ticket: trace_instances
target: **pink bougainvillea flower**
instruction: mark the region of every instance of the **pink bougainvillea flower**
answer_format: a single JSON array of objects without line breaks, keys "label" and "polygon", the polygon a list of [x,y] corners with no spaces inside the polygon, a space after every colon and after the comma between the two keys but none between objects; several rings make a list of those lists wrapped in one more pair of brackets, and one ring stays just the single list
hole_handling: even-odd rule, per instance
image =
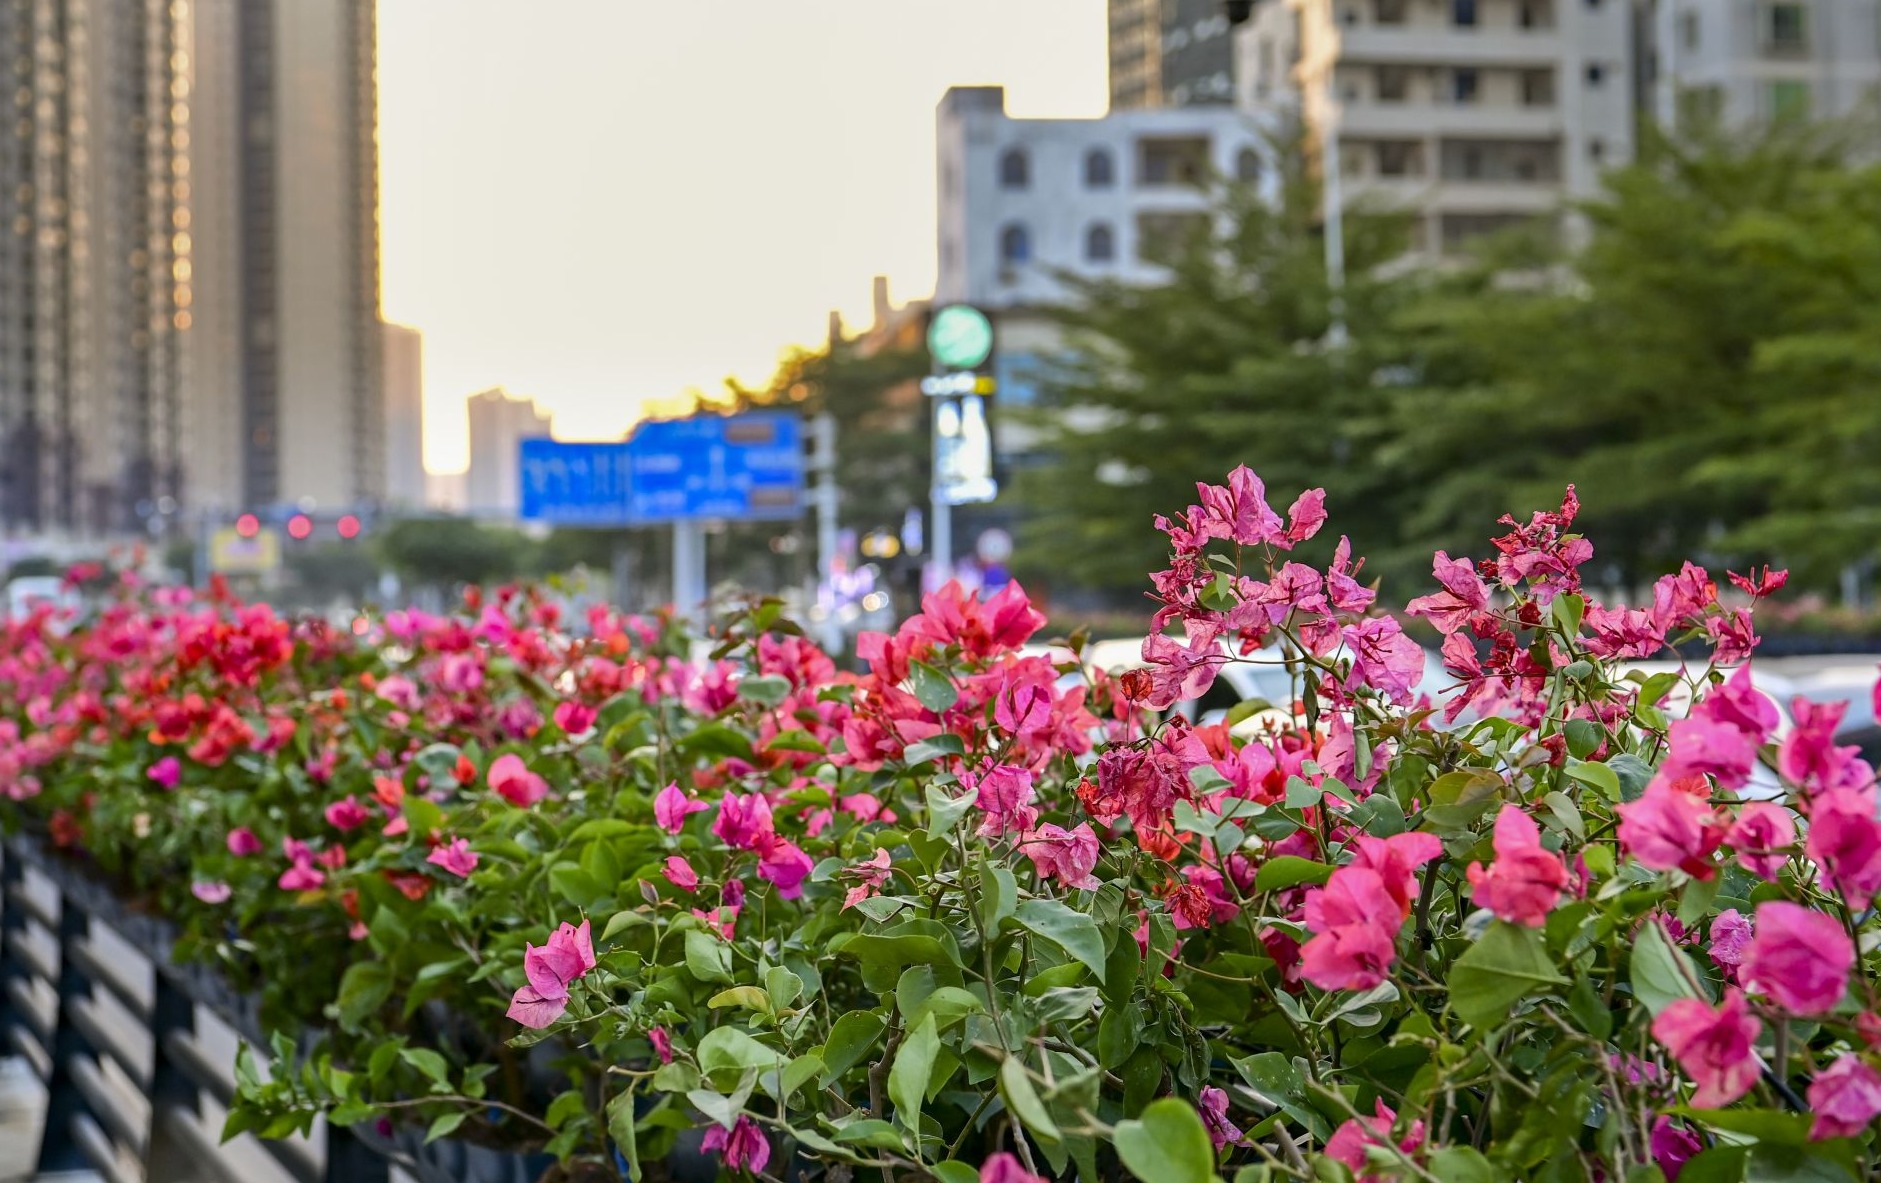
[{"label": "pink bougainvillea flower", "polygon": [[728,791],[721,800],[718,814],[713,821],[710,831],[728,845],[743,850],[755,849],[763,842],[773,836],[772,810],[768,799],[761,793],[752,793],[746,797]]},{"label": "pink bougainvillea flower", "polygon": [[853,883],[846,893],[843,909],[847,909],[878,893],[890,875],[891,855],[886,849],[878,847],[871,858],[846,868],[841,874]]},{"label": "pink bougainvillea flower", "polygon": [[1663,871],[1678,869],[1700,879],[1709,879],[1716,869],[1710,857],[1723,840],[1725,829],[1722,817],[1705,800],[1677,788],[1662,776],[1655,778],[1638,800],[1617,807],[1622,820],[1618,832],[1622,844],[1636,860],[1649,869]]},{"label": "pink bougainvillea flower", "polygon": [[180,780],[181,768],[179,760],[173,756],[166,756],[149,767],[146,776],[165,790],[173,790]]},{"label": "pink bougainvillea flower", "polygon": [[1813,794],[1838,789],[1858,790],[1872,787],[1875,782],[1874,771],[1858,757],[1860,749],[1854,745],[1836,746],[1833,741],[1847,707],[1847,702],[1816,703],[1797,695],[1790,703],[1795,726],[1779,747],[1778,768],[1785,780]]},{"label": "pink bougainvillea flower", "polygon": [[979,1183],[1050,1183],[1045,1177],[1026,1170],[1021,1161],[1010,1152],[1000,1151],[987,1158],[980,1168]]},{"label": "pink bougainvillea flower", "polygon": [[1037,821],[1038,811],[1031,803],[1035,797],[1033,773],[1029,769],[1000,764],[978,774],[962,773],[962,782],[967,789],[977,789],[976,804],[983,816],[977,832],[983,838],[994,839],[1009,832],[1017,833],[1029,830]]},{"label": "pink bougainvillea flower", "polygon": [[1661,1169],[1669,1183],[1675,1183],[1686,1162],[1703,1150],[1703,1144],[1696,1134],[1686,1127],[1663,1115],[1654,1121],[1649,1138],[1649,1148],[1654,1161]]},{"label": "pink bougainvillea flower", "polygon": [[771,1147],[759,1126],[748,1117],[741,1114],[730,1129],[715,1124],[707,1131],[701,1145],[704,1150],[720,1150],[726,1167],[732,1170],[746,1170],[754,1174],[761,1172],[769,1161]]},{"label": "pink bougainvillea flower", "polygon": [[1811,1139],[1855,1136],[1861,1134],[1881,1112],[1881,1074],[1859,1056],[1845,1053],[1815,1077],[1807,1092],[1810,1110],[1816,1115],[1810,1134]]},{"label": "pink bougainvillea flower", "polygon": [[1753,687],[1749,665],[1739,667],[1723,685],[1712,689],[1692,710],[1693,715],[1731,726],[1744,733],[1756,746],[1765,743],[1778,726],[1780,719],[1775,703]]},{"label": "pink bougainvillea flower", "polygon": [[1369,989],[1379,984],[1395,955],[1396,933],[1405,916],[1377,873],[1367,868],[1348,866],[1334,872],[1324,887],[1311,892],[1305,900],[1305,920],[1308,930],[1316,935],[1303,947],[1303,977],[1325,989]]},{"label": "pink bougainvillea flower", "polygon": [[1100,852],[1099,840],[1087,821],[1068,831],[1052,823],[1046,823],[1022,836],[1019,845],[1020,851],[1032,860],[1035,872],[1043,878],[1054,879],[1064,887],[1085,889],[1097,887],[1097,881],[1093,874]]},{"label": "pink bougainvillea flower", "polygon": [[572,701],[558,703],[553,712],[553,720],[566,734],[573,736],[585,733],[592,728],[599,713],[596,708]]},{"label": "pink bougainvillea flower", "polygon": [[687,859],[681,856],[675,855],[667,857],[664,863],[663,873],[669,881],[682,890],[689,893],[695,891],[699,883],[699,877]]},{"label": "pink bougainvillea flower", "polygon": [[567,1008],[569,984],[593,968],[596,964],[591,944],[589,920],[584,919],[579,927],[563,922],[543,946],[525,945],[524,969],[527,984],[516,991],[507,1015],[525,1026],[540,1029],[548,1026]]},{"label": "pink bougainvillea flower", "polygon": [[1751,921],[1733,908],[1723,910],[1713,919],[1710,929],[1710,956],[1723,972],[1727,981],[1736,981],[1753,933]]},{"label": "pink bougainvillea flower", "polygon": [[[1355,1174],[1359,1183],[1381,1183],[1389,1177],[1369,1171],[1368,1147],[1390,1147],[1392,1129],[1397,1113],[1380,1099],[1375,1101],[1373,1117],[1353,1117],[1342,1123],[1327,1142],[1324,1151],[1327,1156],[1345,1165]],[[1415,1152],[1423,1143],[1425,1135],[1424,1122],[1416,1120],[1404,1139],[1396,1144],[1399,1151],[1408,1155]]]},{"label": "pink bougainvillea flower", "polygon": [[1507,806],[1499,813],[1494,830],[1495,861],[1487,870],[1476,861],[1466,870],[1475,903],[1508,922],[1533,927],[1540,927],[1559,900],[1568,880],[1568,870],[1559,855],[1542,848],[1538,824],[1517,806]]},{"label": "pink bougainvillea flower", "polygon": [[1723,1002],[1715,1007],[1701,999],[1682,998],[1669,1003],[1652,1024],[1652,1034],[1669,1049],[1685,1074],[1698,1086],[1691,1103],[1698,1108],[1722,1107],[1744,1095],[1756,1083],[1763,1065],[1754,1051],[1761,1024],[1750,1012],[1743,993],[1735,988],[1727,988]]},{"label": "pink bougainvillea flower", "polygon": [[773,836],[761,851],[758,871],[759,877],[777,886],[780,897],[786,900],[796,899],[801,895],[803,883],[814,869],[814,862],[801,848],[786,840]]},{"label": "pink bougainvillea flower", "polygon": [[673,782],[662,788],[653,801],[657,825],[671,833],[677,833],[683,829],[687,815],[705,810],[710,807],[704,802],[691,799]]},{"label": "pink bougainvillea flower", "polygon": [[434,848],[427,857],[427,862],[461,878],[468,878],[478,864],[479,857],[469,846],[466,839],[459,837],[448,843]]},{"label": "pink bougainvillea flower", "polygon": [[1412,700],[1412,691],[1423,675],[1425,658],[1422,647],[1406,634],[1394,618],[1379,615],[1343,629],[1343,640],[1353,656],[1349,681],[1363,684],[1381,692],[1394,703],[1407,706]]},{"label": "pink bougainvillea flower", "polygon": [[1799,1016],[1823,1014],[1833,1009],[1846,992],[1848,975],[1857,958],[1854,946],[1839,920],[1813,909],[1785,901],[1770,901],[1757,906],[1754,935],[1745,951],[1740,974],[1747,988],[1764,994],[1790,1014]]},{"label": "pink bougainvillea flower", "polygon": [[1230,472],[1227,487],[1198,483],[1198,495],[1204,515],[1203,527],[1208,537],[1229,540],[1244,546],[1254,546],[1278,541],[1284,537],[1282,521],[1266,502],[1264,484],[1259,476],[1242,464]]},{"label": "pink bougainvillea flower", "polygon": [[1355,855],[1349,867],[1370,869],[1377,874],[1385,892],[1396,906],[1401,921],[1419,895],[1418,868],[1442,855],[1442,841],[1431,833],[1411,832],[1382,838],[1362,834],[1354,841]]},{"label": "pink bougainvillea flower", "polygon": [[1285,537],[1287,543],[1294,544],[1308,540],[1315,536],[1328,518],[1324,505],[1325,491],[1322,487],[1303,491],[1289,508],[1288,515],[1289,519]]},{"label": "pink bougainvillea flower", "polygon": [[297,892],[316,890],[325,884],[325,874],[313,866],[311,860],[294,862],[292,866],[279,877],[278,886],[283,890]]},{"label": "pink bougainvillea flower", "polygon": [[1218,1087],[1208,1086],[1199,1091],[1197,1108],[1217,1152],[1227,1145],[1239,1143],[1243,1137],[1243,1131],[1232,1122],[1228,1116],[1229,1100],[1227,1093]]},{"label": "pink bougainvillea flower", "polygon": [[230,830],[227,836],[226,845],[230,853],[237,857],[248,857],[260,853],[264,848],[262,843],[249,827],[237,827]]},{"label": "pink bougainvillea flower", "polygon": [[210,904],[220,904],[230,899],[231,889],[227,883],[219,881],[199,881],[192,883],[192,894],[200,901]]},{"label": "pink bougainvillea flower", "polygon": [[525,808],[533,805],[548,794],[548,785],[542,777],[530,771],[520,756],[514,753],[506,753],[492,762],[487,773],[487,783],[492,790],[514,805]]},{"label": "pink bougainvillea flower", "polygon": [[650,1029],[647,1033],[650,1044],[663,1065],[673,1063],[673,1052],[671,1038],[664,1028],[656,1026]]},{"label": "pink bougainvillea flower", "polygon": [[1788,569],[1774,570],[1766,564],[1760,575],[1754,566],[1746,576],[1727,571],[1730,581],[1742,591],[1754,598],[1764,598],[1783,588],[1787,583],[1789,576]]},{"label": "pink bougainvillea flower", "polygon": [[1765,881],[1775,882],[1788,856],[1787,850],[1795,844],[1797,835],[1790,811],[1784,807],[1770,802],[1756,801],[1744,805],[1725,836],[1725,843],[1736,851],[1739,864]]},{"label": "pink bougainvillea flower", "polygon": [[1805,854],[1819,866],[1823,886],[1842,895],[1850,904],[1862,909],[1881,887],[1881,822],[1876,819],[1876,792],[1872,787],[1860,789],[1837,788],[1819,794],[1810,805]]},{"label": "pink bougainvillea flower", "polygon": [[1747,782],[1756,764],[1758,740],[1733,724],[1700,713],[1672,722],[1668,753],[1659,770],[1660,778],[1675,780],[1702,774],[1713,776],[1721,787],[1736,789]]},{"label": "pink bougainvillea flower", "polygon": [[354,796],[350,795],[345,798],[329,805],[325,811],[325,816],[328,823],[343,832],[348,832],[364,824],[370,817],[365,807],[360,804]]},{"label": "pink bougainvillea flower", "polygon": [[1413,599],[1406,607],[1406,615],[1426,618],[1441,632],[1447,635],[1456,633],[1467,625],[1473,616],[1487,609],[1490,595],[1488,586],[1468,559],[1452,559],[1441,549],[1434,557],[1434,575],[1444,591]]}]

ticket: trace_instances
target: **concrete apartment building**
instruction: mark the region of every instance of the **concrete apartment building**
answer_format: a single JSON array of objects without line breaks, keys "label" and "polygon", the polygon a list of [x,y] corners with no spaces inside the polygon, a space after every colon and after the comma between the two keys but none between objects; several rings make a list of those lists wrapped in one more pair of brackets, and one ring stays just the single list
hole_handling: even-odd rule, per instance
[{"label": "concrete apartment building", "polygon": [[421,508],[426,504],[427,494],[423,449],[423,406],[422,335],[415,329],[389,322],[382,324],[382,349],[385,422],[384,446],[386,478],[384,500],[390,505],[405,508]]},{"label": "concrete apartment building", "polygon": [[1745,3],[1716,0],[1646,0],[1643,26],[1650,40],[1643,71],[1651,112],[1662,125],[1675,128],[1691,120],[1716,120],[1728,127],[1799,118],[1843,117],[1874,103],[1881,83],[1881,5],[1874,0],[1755,0]]},{"label": "concrete apartment building", "polygon": [[7,0],[0,4],[0,532],[81,535],[143,533],[176,511],[183,486],[178,363],[179,334],[187,325],[191,289],[187,189],[189,110],[186,75],[178,66],[188,53],[188,27],[171,16],[169,0]]},{"label": "concrete apartment building", "polygon": [[1625,0],[1260,0],[1236,35],[1241,104],[1251,107],[1288,106],[1300,112],[1307,135],[1317,146],[1336,138],[1345,201],[1368,200],[1420,211],[1422,250],[1442,254],[1474,236],[1559,212],[1566,201],[1593,195],[1602,169],[1631,159],[1635,140],[1634,6]]},{"label": "concrete apartment building", "polygon": [[520,508],[519,442],[524,439],[550,436],[551,418],[539,410],[532,399],[510,395],[499,387],[470,395],[466,401],[469,424],[469,463],[464,480],[465,510],[475,516],[513,520]]},{"label": "concrete apartment building", "polygon": [[1222,0],[1108,0],[1111,110],[1115,111],[1232,103],[1234,99],[1232,23]]},{"label": "concrete apartment building", "polygon": [[375,37],[373,0],[5,0],[0,3],[0,531],[97,538],[184,528],[202,511],[223,515],[306,500],[329,509],[379,498],[383,490],[378,303]]}]

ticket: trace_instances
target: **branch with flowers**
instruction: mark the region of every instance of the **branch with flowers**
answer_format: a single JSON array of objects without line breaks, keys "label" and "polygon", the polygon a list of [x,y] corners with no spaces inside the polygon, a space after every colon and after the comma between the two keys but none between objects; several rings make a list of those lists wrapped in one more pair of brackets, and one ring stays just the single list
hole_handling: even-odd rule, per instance
[{"label": "branch with flowers", "polygon": [[[1436,590],[1405,607],[1443,635],[1440,684],[1343,541],[1327,547],[1323,494],[1308,490],[1282,515],[1244,468],[1157,526],[1171,542],[1140,669],[1088,670],[1079,638],[1035,646],[1043,620],[1015,586],[984,602],[948,586],[893,633],[862,638],[863,672],[844,672],[762,601],[723,620],[704,659],[670,622],[596,613],[570,627],[547,602],[509,590],[446,618],[395,612],[359,638],[227,600],[130,590],[91,622],[65,629],[44,615],[8,625],[0,658],[0,781],[7,817],[185,925],[178,951],[261,991],[278,1040],[265,1073],[245,1054],[230,1128],[277,1136],[330,1120],[423,1122],[432,1134],[552,1152],[575,1170],[655,1180],[684,1154],[705,1154],[730,1178],[1036,1183],[1041,1180],[1718,1180],[1870,1178],[1881,1095],[1874,967],[1881,840],[1874,772],[1834,740],[1837,709],[1765,697],[1751,672],[1753,606],[1783,582],[1771,571],[1718,583],[1689,563],[1638,606],[1602,606],[1580,584],[1594,544],[1573,531],[1577,501],[1504,525],[1483,561],[1435,556]],[[1170,708],[1199,697],[1237,660],[1284,665],[1293,695],[1199,723]],[[1678,645],[1710,660],[1628,672]]]}]

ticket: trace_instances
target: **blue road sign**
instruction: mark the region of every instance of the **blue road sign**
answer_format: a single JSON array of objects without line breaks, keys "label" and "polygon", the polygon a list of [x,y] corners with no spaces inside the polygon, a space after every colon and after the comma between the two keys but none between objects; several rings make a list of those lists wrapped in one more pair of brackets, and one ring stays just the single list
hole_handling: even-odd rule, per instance
[{"label": "blue road sign", "polygon": [[801,423],[793,412],[756,412],[733,416],[710,416],[643,424],[628,441],[616,443],[563,443],[540,438],[520,442],[520,514],[523,519],[568,526],[636,526],[697,519],[790,520],[801,514],[804,482]]}]

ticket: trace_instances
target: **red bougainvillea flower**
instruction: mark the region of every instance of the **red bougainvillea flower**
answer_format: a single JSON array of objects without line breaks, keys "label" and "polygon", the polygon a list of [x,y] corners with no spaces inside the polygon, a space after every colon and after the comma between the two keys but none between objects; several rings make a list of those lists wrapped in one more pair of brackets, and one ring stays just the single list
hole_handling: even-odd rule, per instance
[{"label": "red bougainvillea flower", "polygon": [[676,855],[665,858],[663,872],[666,878],[683,891],[690,893],[696,890],[699,883],[699,877],[687,859],[681,856]]},{"label": "red bougainvillea flower", "polygon": [[1876,796],[1874,788],[1856,789],[1837,788],[1820,794],[1811,804],[1805,854],[1819,866],[1823,886],[1842,895],[1852,905],[1863,908],[1881,888],[1881,821],[1876,820]]},{"label": "red bougainvillea flower", "polygon": [[512,804],[525,808],[533,805],[549,793],[547,783],[542,777],[530,771],[520,756],[514,753],[506,753],[492,762],[487,775],[487,782],[490,788]]},{"label": "red bougainvillea flower", "polygon": [[1243,1131],[1232,1122],[1228,1116],[1229,1100],[1227,1093],[1218,1087],[1208,1086],[1199,1091],[1197,1108],[1217,1152],[1227,1145],[1238,1143],[1243,1139]]},{"label": "red bougainvillea flower", "polygon": [[732,1170],[746,1170],[754,1174],[761,1172],[770,1159],[770,1147],[768,1141],[758,1125],[742,1113],[730,1129],[714,1124],[706,1133],[701,1145],[704,1150],[717,1150],[721,1152],[725,1166]]},{"label": "red bougainvillea flower", "polygon": [[1466,871],[1476,904],[1493,912],[1499,919],[1531,927],[1542,927],[1568,882],[1568,872],[1559,855],[1542,848],[1539,827],[1529,815],[1517,807],[1507,806],[1499,813],[1494,829],[1495,862],[1487,869],[1473,861]]},{"label": "red bougainvillea flower", "polygon": [[[1368,1171],[1368,1147],[1390,1147],[1392,1129],[1397,1113],[1380,1099],[1375,1101],[1374,1116],[1365,1118],[1357,1117],[1348,1119],[1339,1126],[1325,1146],[1327,1156],[1347,1166],[1356,1176],[1359,1183],[1383,1183],[1389,1176]],[[1404,1154],[1412,1154],[1424,1143],[1425,1127],[1421,1120],[1416,1120],[1396,1148]]]},{"label": "red bougainvillea flower", "polygon": [[706,803],[689,798],[675,782],[667,784],[656,796],[653,804],[657,825],[671,833],[678,833],[684,826],[686,817],[692,813],[704,811],[710,807]]},{"label": "red bougainvillea flower", "polygon": [[1045,1177],[1026,1170],[1020,1160],[1010,1152],[1000,1151],[987,1158],[980,1169],[979,1183],[1050,1183]]},{"label": "red bougainvillea flower", "polygon": [[237,857],[248,857],[260,853],[264,848],[259,838],[247,827],[237,827],[229,831],[226,841],[227,848],[231,854]]},{"label": "red bougainvillea flower", "polygon": [[181,763],[173,756],[166,756],[152,765],[147,772],[147,778],[166,790],[173,790],[179,782],[181,774]]},{"label": "red bougainvillea flower", "polygon": [[1881,1074],[1860,1057],[1845,1053],[1818,1075],[1808,1089],[1807,1098],[1815,1119],[1810,1135],[1812,1139],[1855,1136],[1861,1134],[1881,1111]]},{"label": "red bougainvillea flower", "polygon": [[350,795],[329,805],[324,812],[328,823],[343,832],[348,832],[364,824],[370,816],[364,806],[360,804],[354,796]]},{"label": "red bougainvillea flower", "polygon": [[553,711],[554,721],[566,734],[572,736],[584,734],[592,728],[599,713],[597,709],[578,702],[565,701],[558,704]]},{"label": "red bougainvillea flower", "polygon": [[887,850],[878,847],[871,858],[848,867],[842,873],[843,877],[850,880],[852,884],[846,894],[843,909],[848,909],[878,893],[890,875],[891,857]]},{"label": "red bougainvillea flower", "polygon": [[1660,1116],[1654,1121],[1649,1138],[1649,1148],[1654,1161],[1661,1169],[1670,1183],[1675,1183],[1685,1163],[1704,1149],[1703,1144],[1696,1134],[1686,1127],[1665,1116]]},{"label": "red bougainvillea flower", "polygon": [[1813,909],[1783,901],[1770,901],[1757,906],[1754,934],[1745,951],[1740,973],[1747,988],[1764,994],[1786,1011],[1797,1016],[1822,1014],[1833,1009],[1846,991],[1848,975],[1856,960],[1856,948],[1837,919]]},{"label": "red bougainvillea flower", "polygon": [[673,1062],[673,1051],[670,1035],[661,1027],[652,1027],[647,1033],[649,1041],[655,1053],[663,1064],[669,1064]]},{"label": "red bougainvillea flower", "polygon": [[1663,871],[1678,869],[1700,879],[1708,879],[1716,872],[1711,856],[1724,839],[1725,821],[1703,798],[1683,791],[1661,776],[1653,781],[1638,800],[1618,806],[1621,822],[1618,833],[1622,844],[1635,859],[1649,869]]},{"label": "red bougainvillea flower", "polygon": [[539,1029],[549,1026],[567,1008],[569,984],[593,968],[596,964],[592,948],[589,923],[585,918],[578,928],[563,922],[544,946],[526,945],[524,967],[527,984],[516,991],[507,1013],[510,1018],[526,1026]]},{"label": "red bougainvillea flower", "polygon": [[467,840],[459,837],[448,843],[434,848],[427,857],[427,862],[461,878],[467,878],[478,865],[478,855],[470,849]]},{"label": "red bougainvillea flower", "polygon": [[1723,1002],[1715,1007],[1701,999],[1683,998],[1669,1003],[1652,1024],[1652,1034],[1670,1050],[1683,1072],[1698,1086],[1691,1103],[1700,1109],[1724,1106],[1747,1093],[1759,1077],[1762,1066],[1754,1047],[1761,1028],[1740,990],[1727,987]]}]

